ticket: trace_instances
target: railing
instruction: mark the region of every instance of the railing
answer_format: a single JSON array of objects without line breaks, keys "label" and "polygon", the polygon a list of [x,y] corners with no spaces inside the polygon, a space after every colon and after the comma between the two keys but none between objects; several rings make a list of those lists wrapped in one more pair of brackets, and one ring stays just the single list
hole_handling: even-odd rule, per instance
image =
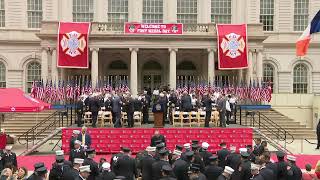
[{"label": "railing", "polygon": [[[53,131],[54,130],[58,127],[63,127],[72,125],[73,123],[72,116],[73,118],[73,108],[71,107],[72,108],[67,108],[64,110],[58,110],[53,113],[52,114],[41,121],[34,126],[18,137],[18,142],[23,145],[27,144],[26,145],[28,150],[29,146],[29,142],[30,144],[32,141],[32,145],[35,145],[35,141],[39,140],[39,136],[46,135],[49,130]],[[65,117],[67,118],[65,120],[64,116]],[[70,120],[69,118],[70,115]],[[21,140],[26,140],[24,141]]]},{"label": "railing", "polygon": [[[99,22],[95,23],[96,22],[92,23],[92,29],[94,32],[107,33],[116,33],[120,34],[124,33],[124,23]],[[188,34],[189,33],[197,33],[206,34],[210,33],[211,34],[216,32],[215,25],[215,24],[210,23],[212,24],[183,24],[183,32]]]},{"label": "railing", "polygon": [[276,140],[285,142],[284,143],[284,147],[286,148],[286,144],[291,144],[294,140],[294,136],[286,130],[270,119],[261,112],[259,111],[249,111],[245,110],[245,119],[242,118],[243,109],[242,111],[241,105],[236,108],[240,111],[239,124],[242,125],[247,126],[256,127],[261,131],[265,131],[269,133],[272,136],[276,138]]}]

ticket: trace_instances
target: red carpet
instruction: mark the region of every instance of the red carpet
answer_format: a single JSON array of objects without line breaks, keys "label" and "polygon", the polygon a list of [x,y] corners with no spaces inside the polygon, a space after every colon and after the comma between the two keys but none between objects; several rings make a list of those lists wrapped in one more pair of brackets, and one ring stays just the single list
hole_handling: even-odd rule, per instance
[{"label": "red carpet", "polygon": [[[19,156],[17,157],[18,161],[18,165],[19,167],[23,166],[27,168],[27,169],[31,171],[34,169],[33,166],[36,162],[44,162],[46,166],[46,167],[50,169],[52,164],[55,160],[55,155],[47,155],[43,156]],[[314,168],[318,160],[320,160],[320,155],[296,155],[297,157],[297,162],[298,166],[302,169],[305,169],[305,164],[310,163],[312,166]],[[98,161],[99,163],[100,158],[106,158],[107,161],[110,161],[111,155],[97,155],[95,159],[97,163]],[[275,161],[277,161],[275,156],[274,156],[271,158]],[[69,156],[66,156],[66,160],[68,157]]]}]

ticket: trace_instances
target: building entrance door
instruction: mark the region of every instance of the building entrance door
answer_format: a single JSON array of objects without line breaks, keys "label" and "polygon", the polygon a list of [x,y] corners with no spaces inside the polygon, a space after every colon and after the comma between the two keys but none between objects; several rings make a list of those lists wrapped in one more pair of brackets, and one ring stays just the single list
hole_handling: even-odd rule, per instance
[{"label": "building entrance door", "polygon": [[144,75],[143,78],[143,88],[146,89],[151,89],[152,92],[155,89],[159,89],[161,85],[162,81],[161,75],[159,74],[147,74],[149,75]]}]

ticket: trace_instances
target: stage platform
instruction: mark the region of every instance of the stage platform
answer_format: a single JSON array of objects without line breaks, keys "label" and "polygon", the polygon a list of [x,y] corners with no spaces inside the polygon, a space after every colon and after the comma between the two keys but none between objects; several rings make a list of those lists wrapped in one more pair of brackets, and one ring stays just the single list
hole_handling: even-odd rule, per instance
[{"label": "stage platform", "polygon": [[[206,142],[210,143],[209,151],[216,152],[219,148],[219,144],[222,142],[226,142],[228,147],[235,146],[239,149],[248,145],[252,145],[253,139],[253,130],[250,128],[161,128],[159,130],[161,134],[165,136],[167,145],[167,147],[172,151],[177,143],[182,145],[191,141],[192,140],[199,140],[199,143]],[[121,147],[127,147],[131,148],[132,152],[136,153],[144,149],[150,145],[150,141],[155,129],[153,128],[88,128],[88,133],[91,135],[92,143],[91,147],[95,149],[98,154],[118,153]],[[65,152],[69,152],[69,141],[74,129],[81,129],[79,128],[64,128],[62,131],[62,148]]]}]

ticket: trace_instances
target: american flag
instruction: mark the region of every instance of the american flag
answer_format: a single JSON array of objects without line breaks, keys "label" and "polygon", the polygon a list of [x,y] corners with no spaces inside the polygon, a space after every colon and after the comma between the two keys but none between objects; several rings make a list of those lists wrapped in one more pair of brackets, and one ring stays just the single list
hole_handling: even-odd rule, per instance
[{"label": "american flag", "polygon": [[37,91],[37,86],[35,81],[33,81],[32,84],[31,91],[31,95],[32,97],[36,97]]}]

